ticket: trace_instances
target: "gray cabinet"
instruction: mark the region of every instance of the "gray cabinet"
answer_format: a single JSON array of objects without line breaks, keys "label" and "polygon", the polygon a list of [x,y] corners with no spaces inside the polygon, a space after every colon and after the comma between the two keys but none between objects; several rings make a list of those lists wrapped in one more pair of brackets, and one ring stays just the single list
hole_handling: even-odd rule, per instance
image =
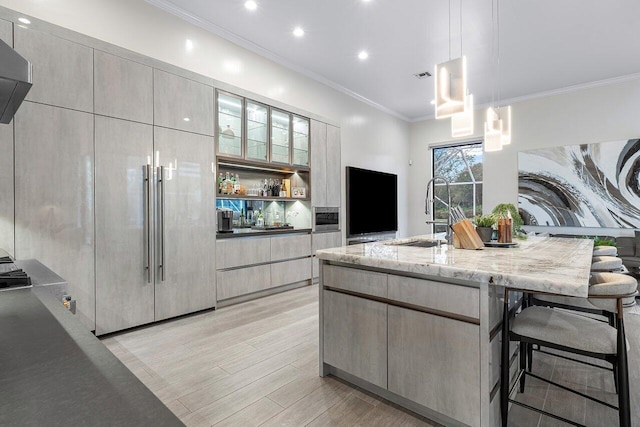
[{"label": "gray cabinet", "polygon": [[327,161],[326,152],[327,124],[312,119],[310,124],[311,142],[311,198],[312,206],[318,206],[320,207],[327,206],[327,190],[326,175]]},{"label": "gray cabinet", "polygon": [[153,155],[153,127],[148,125],[110,118],[97,116],[95,120],[96,184],[96,335],[104,334],[140,325],[154,321],[154,286],[153,269],[146,268],[152,263],[152,248],[148,209],[146,196],[148,189],[144,167]]},{"label": "gray cabinet", "polygon": [[340,129],[331,125],[327,125],[327,139],[326,154],[327,158],[326,165],[327,206],[341,207],[341,190],[342,186],[341,173],[342,175],[341,157]]},{"label": "gray cabinet", "polygon": [[223,269],[255,264],[266,263],[271,262],[271,239],[267,236],[262,237],[235,238],[231,239],[219,240],[216,243],[216,268]]},{"label": "gray cabinet", "polygon": [[324,348],[323,361],[328,364],[380,387],[387,388],[387,305],[379,302],[330,291],[323,290],[323,328]]},{"label": "gray cabinet", "polygon": [[104,52],[96,50],[94,55],[95,95],[95,114],[151,124],[153,123],[153,68]]},{"label": "gray cabinet", "polygon": [[182,77],[162,71],[154,69],[154,125],[212,136],[213,136],[214,124],[213,116],[214,112],[214,92],[213,87]]},{"label": "gray cabinet", "polygon": [[329,206],[332,207],[341,207],[341,159],[340,128],[313,120],[311,122],[311,194],[312,206],[317,207]]},{"label": "gray cabinet", "polygon": [[271,286],[271,269],[269,264],[224,271],[218,271],[216,274],[217,299],[224,300],[235,297],[249,294],[270,288]]},{"label": "gray cabinet", "polygon": [[154,150],[157,156],[155,160],[161,168],[157,191],[156,264],[161,267],[156,270],[155,307],[155,321],[160,320],[215,306],[214,260],[215,254],[214,203],[215,197],[214,142],[212,137],[163,128],[154,127]]},{"label": "gray cabinet", "polygon": [[13,153],[14,149],[13,140],[13,125],[0,125],[0,158],[0,248],[6,250],[9,254],[14,255],[14,164]]},{"label": "gray cabinet", "polygon": [[311,279],[311,258],[303,258],[299,259],[275,263],[271,264],[271,287],[275,287],[304,281]]},{"label": "gray cabinet", "polygon": [[2,40],[10,46],[13,46],[13,24],[9,21],[4,20],[0,19],[0,39]]},{"label": "gray cabinet", "polygon": [[18,259],[36,258],[68,281],[70,293],[77,299],[78,318],[91,329],[95,329],[94,218],[94,120],[91,114],[24,101],[15,118],[15,187],[16,243],[15,254]]},{"label": "gray cabinet", "polygon": [[388,313],[388,390],[401,396],[469,425],[478,425],[477,414],[481,414],[480,403],[480,335],[478,325],[459,321],[426,313],[393,306],[389,306]]},{"label": "gray cabinet", "polygon": [[15,26],[15,49],[33,64],[33,86],[27,95],[26,100],[88,112],[93,112],[93,49],[40,31]]},{"label": "gray cabinet", "polygon": [[307,257],[311,255],[311,237],[308,233],[303,235],[284,236],[272,237],[271,240],[271,260],[274,261],[302,257]]},{"label": "gray cabinet", "polygon": [[316,279],[319,277],[319,261],[315,255],[316,251],[318,250],[342,246],[342,232],[336,232],[312,233],[312,244],[313,266],[313,278]]}]

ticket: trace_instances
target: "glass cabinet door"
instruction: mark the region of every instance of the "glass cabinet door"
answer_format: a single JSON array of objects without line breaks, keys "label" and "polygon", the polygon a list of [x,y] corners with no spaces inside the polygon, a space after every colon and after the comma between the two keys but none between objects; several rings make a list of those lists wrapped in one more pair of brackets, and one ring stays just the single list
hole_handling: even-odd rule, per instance
[{"label": "glass cabinet door", "polygon": [[309,166],[309,122],[307,119],[293,115],[293,164],[303,166]]},{"label": "glass cabinet door", "polygon": [[245,157],[248,159],[264,161],[268,161],[268,109],[266,106],[247,100],[246,105],[246,130],[247,138],[246,153]]},{"label": "glass cabinet door", "polygon": [[217,153],[223,155],[228,155],[242,157],[242,126],[243,98],[234,96],[224,93],[218,92],[217,96],[218,116],[218,130],[217,134],[218,140]]},{"label": "glass cabinet door", "polygon": [[290,131],[290,114],[274,109],[271,110],[271,162],[290,164],[290,145],[289,141]]}]

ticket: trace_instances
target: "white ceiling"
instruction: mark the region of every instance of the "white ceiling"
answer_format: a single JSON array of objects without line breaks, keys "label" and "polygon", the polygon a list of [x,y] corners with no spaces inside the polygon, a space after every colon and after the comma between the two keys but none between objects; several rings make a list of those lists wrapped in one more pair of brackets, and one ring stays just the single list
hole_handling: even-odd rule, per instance
[{"label": "white ceiling", "polygon": [[[460,56],[460,0],[312,0],[256,0],[259,8],[252,12],[245,9],[243,0],[146,0],[151,3],[197,24],[228,39],[329,85],[361,98],[399,117],[410,121],[433,116],[433,77],[419,81],[412,74],[423,71],[432,71],[435,64],[449,59],[449,33],[451,29],[451,58]],[[469,86],[477,105],[532,96],[573,86],[640,73],[640,33],[638,29],[640,0],[525,0],[500,2],[500,25],[499,78],[495,78],[496,61],[492,56],[492,0],[462,0],[462,48],[468,63]],[[299,24],[306,32],[303,38],[293,38],[292,29]],[[363,48],[369,52],[369,59],[361,62],[356,55]]]}]

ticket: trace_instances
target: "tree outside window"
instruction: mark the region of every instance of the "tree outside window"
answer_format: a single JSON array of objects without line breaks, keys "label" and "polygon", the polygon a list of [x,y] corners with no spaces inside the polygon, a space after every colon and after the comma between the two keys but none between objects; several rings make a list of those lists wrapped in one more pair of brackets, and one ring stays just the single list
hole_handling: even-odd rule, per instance
[{"label": "tree outside window", "polygon": [[[461,145],[437,147],[432,149],[433,171],[433,176],[443,176],[450,182],[451,200],[452,207],[460,207],[468,218],[482,213],[482,157],[483,153],[482,141]],[[446,184],[437,181],[434,185],[434,220],[447,220],[447,203]],[[435,232],[446,232],[446,225],[436,224]]]}]

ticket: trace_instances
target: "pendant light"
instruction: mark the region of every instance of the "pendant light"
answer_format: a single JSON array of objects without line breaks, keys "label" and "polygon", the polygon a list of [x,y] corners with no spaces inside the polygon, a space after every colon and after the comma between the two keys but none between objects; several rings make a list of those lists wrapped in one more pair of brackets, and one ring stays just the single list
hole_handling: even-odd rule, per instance
[{"label": "pendant light", "polygon": [[451,117],[455,114],[465,113],[465,98],[467,94],[466,58],[463,56],[455,59],[451,59],[451,3],[449,0],[449,61],[435,65],[435,118],[439,119]]},{"label": "pendant light", "polygon": [[[462,137],[472,135],[474,132],[474,106],[473,95],[469,93],[468,88],[464,97],[464,111],[451,116],[451,131],[452,137]],[[462,18],[462,14],[463,0],[460,0],[459,14],[460,36],[460,50],[461,56],[463,51],[462,43],[463,39]]]},{"label": "pendant light", "polygon": [[502,146],[511,144],[511,106],[497,108],[493,106],[493,95],[495,87],[495,79],[499,79],[499,66],[500,52],[499,48],[500,44],[499,15],[499,0],[496,0],[496,23],[494,26],[494,2],[492,1],[492,60],[493,58],[493,49],[496,44],[494,40],[495,32],[495,28],[497,25],[497,43],[496,76],[492,85],[492,106],[487,109],[486,114],[486,119],[484,127],[484,147],[486,152],[502,150]]}]

